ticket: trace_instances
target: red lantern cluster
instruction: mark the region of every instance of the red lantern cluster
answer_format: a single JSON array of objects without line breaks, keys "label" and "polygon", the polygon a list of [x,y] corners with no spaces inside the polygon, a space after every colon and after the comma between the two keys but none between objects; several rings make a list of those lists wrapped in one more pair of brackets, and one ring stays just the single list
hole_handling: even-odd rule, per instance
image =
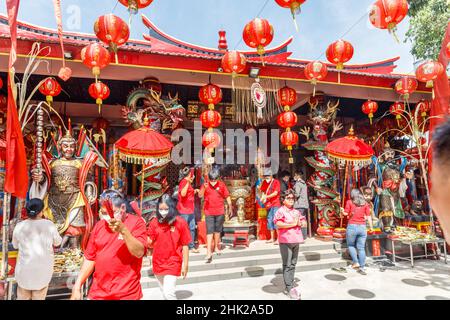
[{"label": "red lantern cluster", "polygon": [[120,3],[128,8],[128,11],[132,14],[137,14],[138,10],[146,7],[150,5],[153,1],[154,0],[119,0]]},{"label": "red lantern cluster", "polygon": [[404,103],[401,103],[397,101],[398,102],[396,102],[390,106],[390,112],[391,114],[396,116],[397,121],[398,125],[401,118],[402,119],[401,115],[405,112],[405,107]]},{"label": "red lantern cluster", "polygon": [[418,85],[418,83],[416,79],[409,77],[405,76],[398,80],[395,84],[395,91],[401,95],[402,97],[403,95],[404,100],[408,100],[410,95],[411,94],[417,89]]},{"label": "red lantern cluster", "polygon": [[369,100],[368,100],[362,105],[362,109],[363,113],[367,114],[369,118],[370,124],[372,124],[372,120],[374,113],[378,110],[378,106],[377,102]]},{"label": "red lantern cluster", "polygon": [[430,101],[424,100],[422,99],[416,106],[421,114],[422,118],[426,118],[427,114],[431,109],[431,105],[432,106]]},{"label": "red lantern cluster", "polygon": [[92,69],[92,72],[95,77],[96,81],[97,81],[100,74],[100,70],[109,65],[110,61],[110,55],[108,50],[98,43],[94,43],[84,47],[81,51],[81,59],[83,63],[87,66]]},{"label": "red lantern cluster", "polygon": [[110,90],[108,86],[99,80],[98,82],[92,83],[89,87],[89,94],[90,94],[92,98],[96,99],[96,104],[98,105],[99,109],[99,114],[101,111],[101,106],[104,100],[108,98],[110,94]]},{"label": "red lantern cluster", "polygon": [[297,95],[295,89],[286,86],[279,89],[277,93],[278,103],[283,106],[284,112],[280,114],[277,118],[277,122],[280,127],[287,129],[282,134],[280,138],[282,144],[288,148],[290,154],[289,163],[293,163],[292,152],[292,146],[298,142],[298,134],[290,130],[297,124],[298,118],[296,114],[289,109],[297,102]]},{"label": "red lantern cluster", "polygon": [[217,147],[220,143],[220,138],[217,133],[213,132],[213,128],[218,127],[221,123],[221,116],[218,112],[214,110],[215,105],[219,103],[222,99],[222,91],[220,87],[212,83],[208,83],[208,84],[200,88],[199,93],[199,98],[204,104],[208,105],[209,110],[203,112],[200,117],[203,126],[208,129],[203,136],[202,142],[205,147],[209,149],[211,153],[215,147]]},{"label": "red lantern cluster", "polygon": [[94,31],[97,37],[103,42],[109,46],[111,50],[115,53],[115,62],[118,63],[117,51],[118,47],[124,44],[128,41],[130,34],[128,25],[119,17],[112,14],[108,14],[99,17],[95,22],[94,27]]},{"label": "red lantern cluster", "polygon": [[315,96],[316,85],[318,81],[320,81],[327,77],[328,72],[326,64],[320,61],[311,61],[306,65],[304,70],[305,76],[308,80],[310,80],[314,87],[313,92],[313,96]]},{"label": "red lantern cluster", "polygon": [[39,90],[42,94],[46,96],[46,100],[50,105],[53,101],[53,97],[57,96],[59,95],[61,91],[61,87],[60,85],[55,78],[51,77],[47,77],[39,88]]},{"label": "red lantern cluster", "polygon": [[388,29],[390,33],[393,33],[395,37],[395,31],[398,24],[407,16],[408,10],[408,4],[407,0],[377,0],[372,6],[371,10],[369,14],[369,19],[372,24],[377,28],[382,29]]},{"label": "red lantern cluster", "polygon": [[260,55],[264,65],[262,57],[264,53],[264,47],[268,45],[272,42],[274,34],[273,26],[265,19],[255,18],[246,25],[243,31],[243,37],[244,41],[249,47],[257,49],[257,53]]},{"label": "red lantern cluster", "polygon": [[295,19],[295,15],[300,13],[301,11],[301,5],[307,0],[275,0],[276,3],[280,6],[284,8],[288,8],[292,11],[291,12],[294,22],[296,29],[298,32],[298,27]]}]

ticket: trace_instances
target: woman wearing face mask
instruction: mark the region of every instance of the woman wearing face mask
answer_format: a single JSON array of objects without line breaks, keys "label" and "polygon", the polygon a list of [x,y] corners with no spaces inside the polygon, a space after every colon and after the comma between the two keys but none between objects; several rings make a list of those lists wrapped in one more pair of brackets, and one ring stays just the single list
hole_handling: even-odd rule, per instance
[{"label": "woman wearing face mask", "polygon": [[349,249],[349,252],[353,262],[352,268],[356,270],[362,275],[366,275],[365,268],[365,261],[366,257],[365,250],[365,245],[367,237],[366,222],[367,220],[371,232],[373,228],[373,224],[371,216],[371,207],[359,189],[353,189],[351,192],[351,199],[346,201],[345,209],[341,207],[341,212],[343,216],[348,216],[349,218],[346,233],[347,244]]},{"label": "woman wearing face mask", "polygon": [[[209,181],[202,186],[199,192],[199,197],[204,197],[204,209],[207,232],[207,248],[206,263],[212,263],[212,249],[213,241],[214,239],[214,244],[217,254],[221,253],[219,248],[220,242],[220,237],[223,227],[225,211],[224,204],[226,199],[228,206],[228,210],[231,210],[232,204],[230,195],[225,183],[219,180],[220,175],[220,171],[218,167],[213,167],[208,174]],[[231,216],[230,211],[228,216]]]},{"label": "woman wearing face mask", "polygon": [[301,228],[306,226],[306,220],[299,210],[294,208],[295,196],[295,190],[289,189],[282,194],[283,206],[276,211],[274,218],[274,222],[278,229],[280,252],[282,257],[283,275],[285,286],[285,292],[291,299],[300,300],[300,294],[294,284],[295,272],[299,249],[299,244],[303,243],[304,241]]},{"label": "woman wearing face mask", "polygon": [[174,201],[168,194],[164,194],[158,201],[156,218],[152,219],[149,224],[148,232],[148,236],[150,240],[150,245],[153,245],[153,250],[152,261],[153,271],[165,299],[170,300],[176,300],[175,290],[176,288],[176,280],[180,275],[185,279],[188,272],[189,250],[188,246],[191,241],[190,231],[185,220],[177,215]]}]

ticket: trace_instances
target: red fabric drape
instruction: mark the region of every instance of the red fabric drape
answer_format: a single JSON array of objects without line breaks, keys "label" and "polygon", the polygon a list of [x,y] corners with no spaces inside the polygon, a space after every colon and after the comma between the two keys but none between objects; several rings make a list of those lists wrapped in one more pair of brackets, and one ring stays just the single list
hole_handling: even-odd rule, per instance
[{"label": "red fabric drape", "polygon": [[28,175],[26,163],[26,153],[20,124],[17,111],[16,103],[13,91],[15,85],[14,81],[13,66],[16,60],[17,34],[17,17],[20,0],[6,0],[11,40],[11,47],[9,59],[8,74],[8,97],[6,129],[6,173],[4,190],[19,198],[25,198],[28,190]]}]

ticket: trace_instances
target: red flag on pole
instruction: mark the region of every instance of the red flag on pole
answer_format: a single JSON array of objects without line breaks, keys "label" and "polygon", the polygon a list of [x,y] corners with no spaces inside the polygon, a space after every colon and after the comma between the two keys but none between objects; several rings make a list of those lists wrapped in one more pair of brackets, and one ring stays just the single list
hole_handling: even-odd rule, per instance
[{"label": "red flag on pole", "polygon": [[19,198],[25,198],[28,190],[28,175],[26,163],[26,155],[24,143],[16,105],[16,90],[14,82],[14,70],[13,66],[16,60],[17,34],[17,17],[20,0],[6,0],[9,25],[10,26],[11,46],[8,70],[8,97],[7,110],[6,133],[6,166],[5,183],[4,187],[5,191]]}]

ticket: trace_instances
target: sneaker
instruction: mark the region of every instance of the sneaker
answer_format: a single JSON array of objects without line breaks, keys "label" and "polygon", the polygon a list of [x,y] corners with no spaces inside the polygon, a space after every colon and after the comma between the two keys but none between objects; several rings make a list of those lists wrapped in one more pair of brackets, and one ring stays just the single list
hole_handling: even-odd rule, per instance
[{"label": "sneaker", "polygon": [[364,269],[362,269],[360,268],[357,272],[362,275],[367,275],[367,274]]},{"label": "sneaker", "polygon": [[289,291],[289,295],[290,299],[295,300],[299,300],[301,299],[300,294],[297,289],[298,288],[293,288]]}]

